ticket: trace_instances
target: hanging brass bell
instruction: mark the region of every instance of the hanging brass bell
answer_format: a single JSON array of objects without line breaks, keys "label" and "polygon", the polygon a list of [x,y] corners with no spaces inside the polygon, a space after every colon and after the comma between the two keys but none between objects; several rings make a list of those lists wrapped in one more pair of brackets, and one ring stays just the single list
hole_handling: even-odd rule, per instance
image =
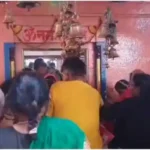
[{"label": "hanging brass bell", "polygon": [[55,30],[54,34],[56,37],[60,37],[62,34],[62,24],[58,22],[57,22],[55,26]]},{"label": "hanging brass bell", "polygon": [[110,41],[110,45],[114,46],[118,44],[119,44],[119,43],[116,38],[117,37],[112,38]]},{"label": "hanging brass bell", "polygon": [[100,38],[105,38],[107,36],[108,32],[107,24],[105,22],[104,25],[103,23],[98,36]]},{"label": "hanging brass bell", "polygon": [[84,35],[84,31],[81,25],[77,23],[73,24],[70,26],[69,36],[72,38],[75,37],[73,38],[78,37],[83,37]]},{"label": "hanging brass bell", "polygon": [[107,49],[104,53],[104,55],[108,56],[109,55],[109,51]]},{"label": "hanging brass bell", "polygon": [[108,63],[106,63],[105,66],[107,68],[109,68],[110,67]]},{"label": "hanging brass bell", "polygon": [[10,12],[7,12],[5,15],[3,22],[5,25],[6,23],[6,25],[9,30],[9,25],[15,22],[14,21],[14,20]]},{"label": "hanging brass bell", "polygon": [[111,58],[113,59],[119,57],[119,56],[115,48],[111,47],[113,48],[110,48],[108,58],[112,59]]}]

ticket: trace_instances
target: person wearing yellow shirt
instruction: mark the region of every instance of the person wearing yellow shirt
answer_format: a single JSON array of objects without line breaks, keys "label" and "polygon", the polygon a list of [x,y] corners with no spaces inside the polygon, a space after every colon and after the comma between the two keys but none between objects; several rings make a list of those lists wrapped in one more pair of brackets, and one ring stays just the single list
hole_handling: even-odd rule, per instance
[{"label": "person wearing yellow shirt", "polygon": [[48,109],[47,115],[53,117],[63,118],[68,119],[76,123],[85,133],[89,141],[91,149],[92,148],[102,148],[103,144],[101,135],[100,134],[100,109],[103,104],[102,98],[101,97],[98,91],[91,86],[85,82],[86,76],[86,66],[83,61],[76,57],[71,57],[73,58],[68,58],[64,60],[62,67],[63,81],[60,81],[54,84],[51,89],[50,94],[51,102]]}]

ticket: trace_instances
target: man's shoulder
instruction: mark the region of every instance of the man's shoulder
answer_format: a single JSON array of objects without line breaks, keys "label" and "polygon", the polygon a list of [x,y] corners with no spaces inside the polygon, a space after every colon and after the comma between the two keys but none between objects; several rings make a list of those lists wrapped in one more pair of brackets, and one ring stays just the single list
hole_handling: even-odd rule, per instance
[{"label": "man's shoulder", "polygon": [[92,97],[94,100],[95,98],[96,103],[97,101],[102,107],[103,103],[103,100],[101,94],[98,90],[87,83],[86,82],[87,86],[86,84],[87,88],[87,93],[93,96]]},{"label": "man's shoulder", "polygon": [[100,95],[99,91],[95,88],[89,84],[87,82],[86,85],[91,92],[93,92],[93,94]]},{"label": "man's shoulder", "polygon": [[77,87],[77,86],[81,88],[79,89],[83,89],[90,92],[91,93],[95,95],[99,95],[98,96],[100,95],[99,91],[87,83],[83,82],[78,82],[80,81],[76,82],[63,81],[59,81],[55,83],[54,83],[51,88],[52,89],[56,89],[70,87],[68,88],[73,87]]},{"label": "man's shoulder", "polygon": [[63,87],[64,86],[66,82],[64,81],[58,81],[52,85],[51,89],[56,89],[54,88]]}]

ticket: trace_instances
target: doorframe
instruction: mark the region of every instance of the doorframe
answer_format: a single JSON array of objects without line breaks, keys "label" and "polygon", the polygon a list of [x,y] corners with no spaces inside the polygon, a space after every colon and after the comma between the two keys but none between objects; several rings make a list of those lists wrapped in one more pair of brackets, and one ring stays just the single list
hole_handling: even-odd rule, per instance
[{"label": "doorframe", "polygon": [[106,69],[107,58],[105,54],[106,45],[106,41],[100,41],[96,43],[96,48],[97,50],[100,54],[100,78],[101,78],[100,82],[101,80],[100,85],[100,89],[102,90],[100,90],[103,100],[106,100],[107,96],[107,67]]},{"label": "doorframe", "polygon": [[9,80],[11,77],[11,65],[10,56],[11,48],[14,47],[15,47],[15,43],[10,43],[6,42],[5,44],[4,42],[4,64],[5,76],[5,80]]},{"label": "doorframe", "polygon": [[[106,86],[107,82],[106,84],[107,80],[107,67],[106,69],[105,65],[107,61],[106,56],[105,57],[104,52],[106,47],[106,43],[105,41],[101,41],[96,43],[97,48],[100,47],[101,47],[101,90],[103,99],[105,100],[106,96]],[[16,46],[16,44],[15,43],[11,43],[7,42],[5,43],[4,44],[4,64],[5,76],[5,80],[9,80],[11,77],[11,69],[10,58],[10,54],[11,48]]]}]

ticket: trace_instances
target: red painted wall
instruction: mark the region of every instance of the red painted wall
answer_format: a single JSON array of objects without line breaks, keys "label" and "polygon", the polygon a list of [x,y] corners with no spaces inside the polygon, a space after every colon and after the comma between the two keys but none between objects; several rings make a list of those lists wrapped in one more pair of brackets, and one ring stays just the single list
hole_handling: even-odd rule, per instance
[{"label": "red painted wall", "polygon": [[[120,57],[114,60],[109,60],[110,67],[107,71],[108,78],[108,82],[114,84],[118,80],[124,78],[128,78],[128,73],[135,69],[140,68],[146,72],[150,73],[149,64],[150,66],[150,49],[149,51],[150,44],[149,40],[150,30],[150,2],[126,2],[122,3],[100,2],[77,2],[77,11],[80,15],[80,20],[83,25],[96,25],[97,21],[99,15],[103,15],[107,6],[111,7],[114,13],[115,18],[119,21],[118,26],[118,36],[119,44],[117,48]],[[55,14],[58,13],[58,7],[54,6],[50,6],[50,2],[42,2],[42,6],[33,10],[29,12],[16,8],[16,2],[10,2],[7,7],[10,8],[14,15],[17,24],[26,25],[49,25],[52,23],[52,19],[49,15],[53,13]],[[0,65],[1,71],[0,77],[0,81],[4,81],[4,59],[3,46],[4,42],[14,42],[14,37],[11,31],[7,29],[2,22],[4,17],[4,7],[0,11],[0,57],[1,61]],[[20,49],[23,48],[23,45],[19,45]]]},{"label": "red painted wall", "polygon": [[[125,78],[128,79],[129,77],[129,72],[133,71],[135,69],[141,69],[146,72],[150,74],[150,67],[149,69],[150,63],[150,43],[149,39],[150,31],[150,15],[148,11],[146,11],[146,8],[150,5],[149,3],[147,4],[143,4],[143,6],[136,12],[134,13],[137,13],[134,17],[134,15],[130,15],[127,17],[118,17],[119,22],[118,27],[118,35],[119,45],[116,47],[120,56],[121,57],[114,59],[116,60],[109,60],[110,67],[108,70],[108,80],[113,83],[117,81],[117,80],[121,78]],[[132,10],[134,10],[134,8],[130,7],[128,7]],[[138,13],[142,13],[140,14],[139,15]],[[135,7],[136,9],[136,4]]]}]

